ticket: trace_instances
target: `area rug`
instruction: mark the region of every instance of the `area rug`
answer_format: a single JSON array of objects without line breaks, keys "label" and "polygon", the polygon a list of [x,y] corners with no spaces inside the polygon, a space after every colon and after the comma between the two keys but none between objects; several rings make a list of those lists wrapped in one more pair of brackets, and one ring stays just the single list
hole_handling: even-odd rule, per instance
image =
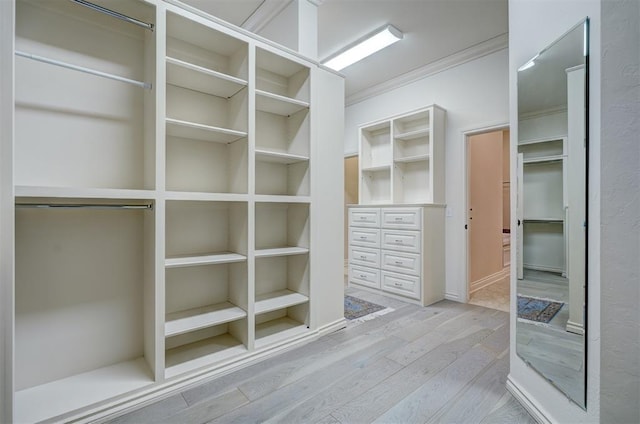
[{"label": "area rug", "polygon": [[523,296],[517,295],[517,304],[518,318],[519,318],[542,323],[549,323],[552,319],[562,307],[564,304],[560,302]]},{"label": "area rug", "polygon": [[344,316],[349,320],[354,320],[363,318],[367,315],[372,317],[381,315],[381,312],[390,312],[392,309],[357,298],[351,296],[345,295],[344,300]]}]

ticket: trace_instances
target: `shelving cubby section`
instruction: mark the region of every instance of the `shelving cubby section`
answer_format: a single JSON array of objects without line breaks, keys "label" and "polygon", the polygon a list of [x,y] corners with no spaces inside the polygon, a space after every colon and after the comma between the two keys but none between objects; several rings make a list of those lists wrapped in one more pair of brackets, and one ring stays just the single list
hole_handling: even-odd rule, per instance
[{"label": "shelving cubby section", "polygon": [[[15,422],[36,422],[116,396],[151,385],[156,380],[153,303],[155,296],[155,261],[152,253],[155,245],[155,214],[152,200],[128,199],[30,198],[16,198],[15,327]],[[88,201],[91,207],[83,207]]]},{"label": "shelving cubby section", "polygon": [[235,356],[246,351],[248,344],[248,273],[247,268],[248,206],[245,202],[182,201],[173,200],[167,201],[166,214],[166,225],[165,338],[165,354],[166,378]]},{"label": "shelving cubby section", "polygon": [[248,68],[248,44],[229,35],[170,12],[167,15],[167,39],[166,78],[167,84],[166,117],[166,190],[193,192],[226,193],[246,193],[248,189],[248,90],[247,86]]},{"label": "shelving cubby section", "polygon": [[431,145],[430,110],[425,110],[420,112],[393,120],[393,156],[394,166],[393,189],[394,203],[420,203],[429,202],[429,191],[424,189],[431,186],[430,160],[431,154]]},{"label": "shelving cubby section", "polygon": [[256,194],[271,195],[310,196],[310,116],[309,109],[310,87],[310,71],[308,67],[289,59],[274,54],[259,48],[256,51],[256,127],[255,158]]},{"label": "shelving cubby section", "polygon": [[524,267],[538,270],[565,273],[565,261],[566,243],[565,239],[566,189],[566,137],[557,137],[548,139],[521,141],[518,145],[518,152],[523,155],[523,206],[524,210],[523,235],[524,252],[523,263]]},{"label": "shelving cubby section", "polygon": [[381,203],[389,203],[391,200],[391,170],[392,158],[391,135],[391,125],[389,121],[376,124],[362,128],[360,132],[360,161],[359,163],[361,175],[360,203],[370,204]]},{"label": "shelving cubby section", "polygon": [[[76,190],[79,196],[84,189],[155,190],[155,113],[156,101],[155,78],[155,32],[102,14],[76,3],[63,0],[40,1],[16,0],[15,119],[15,185],[30,187],[62,187]],[[144,2],[98,2],[106,7],[148,23],[155,24],[155,6]]]}]

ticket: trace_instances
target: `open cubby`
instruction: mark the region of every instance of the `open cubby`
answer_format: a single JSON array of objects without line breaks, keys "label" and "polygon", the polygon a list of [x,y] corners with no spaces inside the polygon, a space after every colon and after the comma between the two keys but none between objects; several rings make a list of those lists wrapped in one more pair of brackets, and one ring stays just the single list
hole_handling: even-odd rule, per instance
[{"label": "open cubby", "polygon": [[255,314],[261,314],[307,302],[309,301],[309,255],[305,254],[256,258],[255,309]]},{"label": "open cubby", "polygon": [[[69,406],[77,408],[151,384],[154,380],[153,359],[153,345],[144,334],[152,329],[152,317],[146,314],[146,307],[154,298],[154,262],[146,252],[154,248],[153,222],[155,218],[153,210],[77,208],[18,208],[16,212],[15,325],[15,381],[18,422],[34,422],[64,412]],[[62,204],[82,204],[86,199],[26,199],[16,200],[21,203],[58,202]],[[116,203],[141,204],[149,201],[93,200],[92,204],[112,204]],[[105,386],[101,384],[106,375],[110,383]]]},{"label": "open cubby", "polygon": [[260,348],[297,337],[303,335],[309,331],[309,302],[273,311],[258,315],[255,318],[256,327],[255,328],[255,347]]},{"label": "open cubby", "polygon": [[565,254],[564,227],[561,221],[550,222],[538,221],[530,221],[525,219],[523,225],[524,225],[523,238],[523,264],[524,268],[544,271],[561,272],[565,272],[565,265],[566,261]]},{"label": "open cubby", "polygon": [[[68,1],[60,0],[42,1],[17,0],[16,5],[16,51],[150,84],[151,89],[23,57],[17,55],[15,63],[15,185],[47,187],[132,189],[155,189],[155,79],[155,33],[109,17]],[[153,23],[155,19],[155,7],[144,2],[113,2],[108,5],[117,11]]]},{"label": "open cubby", "polygon": [[247,218],[247,203],[243,202],[178,201],[167,201],[166,210],[166,267],[176,267],[246,260],[247,250],[248,225]]},{"label": "open cubby", "polygon": [[265,256],[271,253],[284,254],[291,252],[298,252],[309,250],[309,205],[305,203],[280,203],[260,202],[255,205],[255,240],[256,256]]},{"label": "open cubby", "polygon": [[260,48],[256,48],[256,86],[257,94],[265,93],[264,99],[270,97],[276,99],[279,97],[286,98],[280,100],[290,99],[308,103],[310,100],[309,68],[295,61],[294,61]]},{"label": "open cubby", "polygon": [[256,157],[255,168],[256,181],[255,190],[256,194],[279,195],[302,196],[309,196],[310,192],[309,172],[309,160],[304,160],[291,163],[284,162],[276,158],[260,155]]},{"label": "open cubby", "polygon": [[389,121],[361,129],[360,154],[360,166],[363,171],[373,168],[377,168],[383,166],[389,166],[392,159],[390,125]]},{"label": "open cubby", "polygon": [[564,153],[564,145],[565,143],[563,138],[557,138],[559,139],[540,140],[521,143],[518,146],[518,152],[523,154],[523,161],[547,158],[554,158],[561,157]]},{"label": "open cubby", "polygon": [[408,139],[423,136],[430,130],[430,110],[425,110],[420,112],[402,117],[393,120],[394,132],[394,137],[400,139]]},{"label": "open cubby", "polygon": [[248,146],[247,139],[243,138],[229,143],[219,143],[199,140],[174,137],[167,137],[166,152],[166,190],[178,191],[220,193],[247,193],[248,187]]},{"label": "open cubby", "polygon": [[563,168],[563,164],[562,160],[548,162],[539,162],[529,163],[524,165],[523,180],[523,187],[524,197],[523,201],[524,215],[524,219],[549,219],[564,220]]},{"label": "open cubby", "polygon": [[430,185],[430,177],[429,168],[430,164],[428,160],[417,161],[402,163],[396,163],[394,166],[395,171],[394,180],[394,203],[428,203],[428,194],[423,188]]},{"label": "open cubby", "polygon": [[408,162],[427,159],[430,157],[429,138],[428,133],[420,136],[405,138],[394,138],[394,162]]},{"label": "open cubby", "polygon": [[362,204],[370,204],[391,203],[391,171],[390,167],[385,167],[387,168],[377,170],[361,171],[360,198]]},{"label": "open cubby", "polygon": [[273,154],[294,155],[308,158],[310,154],[310,115],[308,109],[304,109],[291,115],[282,115],[258,110],[256,113],[256,151],[272,152]]}]

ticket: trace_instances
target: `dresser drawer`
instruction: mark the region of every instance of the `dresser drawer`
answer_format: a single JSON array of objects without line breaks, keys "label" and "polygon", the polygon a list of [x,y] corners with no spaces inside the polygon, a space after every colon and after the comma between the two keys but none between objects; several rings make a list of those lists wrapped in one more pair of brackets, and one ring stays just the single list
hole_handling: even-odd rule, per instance
[{"label": "dresser drawer", "polygon": [[376,248],[380,248],[380,229],[368,228],[350,227],[349,232],[349,244],[353,245]]},{"label": "dresser drawer", "polygon": [[369,287],[376,288],[380,288],[380,271],[377,269],[362,267],[354,265],[349,265],[349,282]]},{"label": "dresser drawer", "polygon": [[396,250],[414,253],[420,253],[421,249],[421,232],[417,231],[389,230],[383,230],[381,232],[381,247],[384,249]]},{"label": "dresser drawer", "polygon": [[421,230],[421,208],[383,208],[381,211],[382,228],[391,228],[413,230]]},{"label": "dresser drawer", "polygon": [[415,276],[403,275],[382,271],[381,276],[381,280],[382,290],[393,293],[416,299],[420,299],[420,278]]},{"label": "dresser drawer", "polygon": [[369,227],[380,228],[380,209],[376,208],[349,208],[349,226]]},{"label": "dresser drawer", "polygon": [[357,265],[361,265],[370,267],[379,268],[380,266],[380,250],[365,247],[353,246],[349,246],[349,263]]},{"label": "dresser drawer", "polygon": [[381,268],[388,271],[411,274],[416,276],[420,276],[420,271],[421,263],[419,254],[392,251],[382,250],[381,257]]}]

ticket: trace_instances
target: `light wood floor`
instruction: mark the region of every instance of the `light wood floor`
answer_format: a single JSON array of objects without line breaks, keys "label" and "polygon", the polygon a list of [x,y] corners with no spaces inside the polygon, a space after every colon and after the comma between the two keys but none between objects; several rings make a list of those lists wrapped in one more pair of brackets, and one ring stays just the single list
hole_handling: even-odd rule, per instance
[{"label": "light wood floor", "polygon": [[510,423],[536,423],[504,387],[509,368],[509,329],[507,313],[486,308],[446,301],[424,308],[371,293],[349,288],[347,294],[392,308],[393,312],[362,323],[350,323],[346,328],[255,364],[189,389],[126,415],[113,419],[111,423],[306,423]]}]

